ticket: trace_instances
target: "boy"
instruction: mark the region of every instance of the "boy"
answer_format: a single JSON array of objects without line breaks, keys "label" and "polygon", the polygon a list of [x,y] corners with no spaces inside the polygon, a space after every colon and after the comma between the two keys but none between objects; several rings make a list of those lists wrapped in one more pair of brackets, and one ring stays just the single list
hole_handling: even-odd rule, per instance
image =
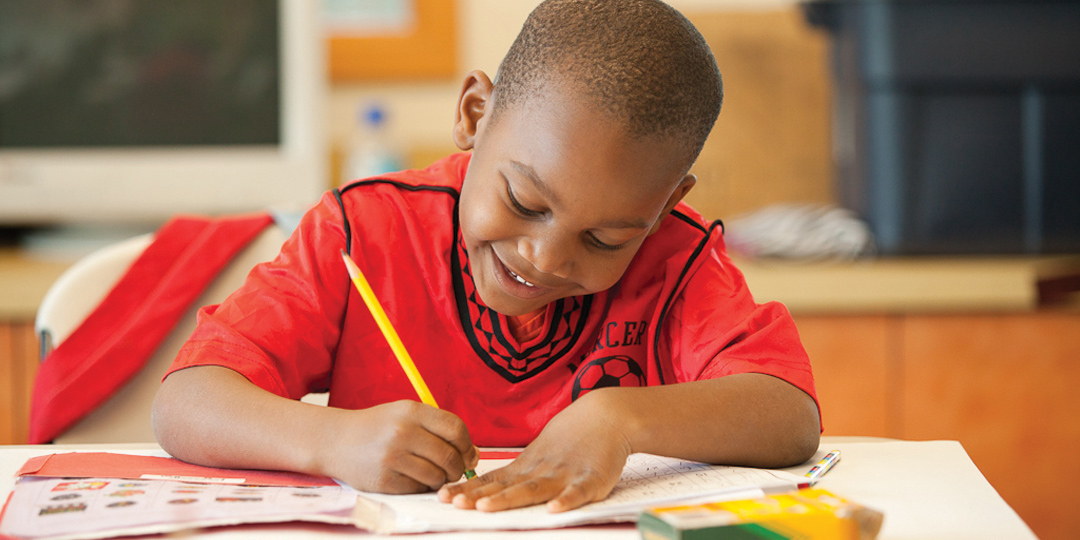
[{"label": "boy", "polygon": [[[721,231],[679,202],[696,181],[688,172],[718,114],[722,95],[719,71],[704,40],[684,17],[657,0],[549,0],[535,9],[500,67],[494,85],[482,71],[468,73],[460,94],[453,133],[457,146],[473,153],[452,155],[423,171],[408,171],[355,182],[326,195],[308,214],[275,261],[254,269],[244,286],[221,305],[203,309],[198,327],[165,379],[154,404],[153,423],[161,446],[178,458],[214,466],[293,470],[336,477],[360,489],[397,493],[438,489],[441,501],[490,512],[539,503],[560,512],[607,496],[631,452],[647,452],[709,462],[757,466],[788,466],[807,460],[817,448],[820,427],[810,367],[789,315],[779,304],[756,305],[724,252]],[[370,281],[442,410],[421,404],[351,283],[338,253],[347,249]],[[512,466],[450,486],[479,459],[474,446],[527,446]],[[310,391],[331,391],[328,409],[294,401]]]}]

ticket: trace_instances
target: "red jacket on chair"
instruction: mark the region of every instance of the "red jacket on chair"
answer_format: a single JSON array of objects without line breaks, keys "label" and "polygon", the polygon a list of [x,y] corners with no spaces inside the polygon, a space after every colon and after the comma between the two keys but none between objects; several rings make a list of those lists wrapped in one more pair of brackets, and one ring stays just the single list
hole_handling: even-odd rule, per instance
[{"label": "red jacket on chair", "polygon": [[165,224],[157,233],[153,242],[138,258],[95,310],[40,365],[34,384],[31,409],[29,443],[39,444],[51,441],[106,401],[141,369],[184,314],[224,267],[273,220],[268,214],[216,218],[177,217]]}]

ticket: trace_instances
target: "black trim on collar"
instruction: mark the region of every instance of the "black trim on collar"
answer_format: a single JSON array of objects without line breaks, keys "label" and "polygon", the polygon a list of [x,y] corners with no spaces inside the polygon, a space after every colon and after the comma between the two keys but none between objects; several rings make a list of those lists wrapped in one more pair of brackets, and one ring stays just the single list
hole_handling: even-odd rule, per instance
[{"label": "black trim on collar", "polygon": [[[358,180],[343,187],[333,189],[333,193],[341,211],[343,228],[345,233],[345,248],[347,253],[351,256],[352,233],[351,228],[344,206],[342,196],[345,192],[357,187],[378,184],[385,184],[409,191],[415,192],[424,191],[432,191],[445,193],[451,195],[454,199],[456,204],[459,193],[456,189],[446,186],[414,185],[392,180],[375,178],[377,179]],[[456,207],[455,209],[455,228],[456,226]]]},{"label": "black trim on collar", "polygon": [[[522,351],[516,351],[514,347],[507,338],[500,321],[496,318],[493,322],[493,327],[494,335],[513,357],[517,359],[521,359],[528,358],[531,354],[548,345],[552,342],[558,329],[558,324],[550,324],[548,331],[540,342],[532,347]],[[564,304],[564,299],[557,300],[554,310],[555,314],[553,320],[562,315]]]},{"label": "black trim on collar", "polygon": [[348,219],[347,219],[341,192],[338,188],[333,189],[333,193],[338,204],[341,212],[342,223],[345,234],[345,249],[347,254],[352,255],[351,250],[351,243],[352,235],[351,226]]},{"label": "black trim on collar", "polygon": [[698,221],[677,210],[672,210],[670,213],[672,216],[683,221],[697,229],[702,232],[706,232],[706,228]]},{"label": "black trim on collar", "polygon": [[459,194],[458,190],[448,186],[415,185],[393,180],[376,178],[372,179],[359,180],[349,184],[339,189],[343,193],[357,187],[375,184],[389,184],[401,189],[414,192],[421,191],[433,191],[446,193],[451,195],[456,199]]},{"label": "black trim on collar", "polygon": [[708,229],[698,221],[677,210],[672,210],[671,215],[683,221],[704,233],[719,225],[721,229],[721,234],[723,235],[725,231],[724,223],[720,220],[715,220],[709,225]]}]

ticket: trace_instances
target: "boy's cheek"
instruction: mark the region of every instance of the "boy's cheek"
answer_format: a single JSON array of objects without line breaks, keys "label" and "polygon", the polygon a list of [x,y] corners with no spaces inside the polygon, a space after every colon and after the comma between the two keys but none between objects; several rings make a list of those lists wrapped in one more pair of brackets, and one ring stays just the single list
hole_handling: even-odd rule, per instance
[{"label": "boy's cheek", "polygon": [[517,239],[530,233],[523,226],[511,219],[507,219],[504,212],[497,209],[483,208],[475,210],[470,217],[462,217],[461,226],[465,242],[470,251],[487,244],[506,244],[505,247],[517,252]]},{"label": "boy's cheek", "polygon": [[467,241],[471,238],[474,242],[485,241],[490,241],[498,237],[501,231],[506,230],[510,225],[503,215],[504,213],[495,203],[491,197],[478,201],[474,196],[467,201],[463,201],[459,217],[462,229]]},{"label": "boy's cheek", "polygon": [[621,271],[610,273],[612,274],[607,275],[603,281],[597,283],[593,292],[600,292],[611,288],[620,280],[625,271],[625,267],[623,267]]}]

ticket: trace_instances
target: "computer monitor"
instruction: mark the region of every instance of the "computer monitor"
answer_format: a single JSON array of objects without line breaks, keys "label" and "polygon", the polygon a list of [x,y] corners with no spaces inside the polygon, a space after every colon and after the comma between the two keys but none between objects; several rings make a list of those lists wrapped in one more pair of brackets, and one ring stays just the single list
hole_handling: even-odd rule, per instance
[{"label": "computer monitor", "polygon": [[153,0],[0,0],[0,226],[59,224],[154,224],[180,213],[226,214],[313,203],[328,184],[324,127],[325,66],[318,2],[306,0],[186,0],[178,3]]}]

